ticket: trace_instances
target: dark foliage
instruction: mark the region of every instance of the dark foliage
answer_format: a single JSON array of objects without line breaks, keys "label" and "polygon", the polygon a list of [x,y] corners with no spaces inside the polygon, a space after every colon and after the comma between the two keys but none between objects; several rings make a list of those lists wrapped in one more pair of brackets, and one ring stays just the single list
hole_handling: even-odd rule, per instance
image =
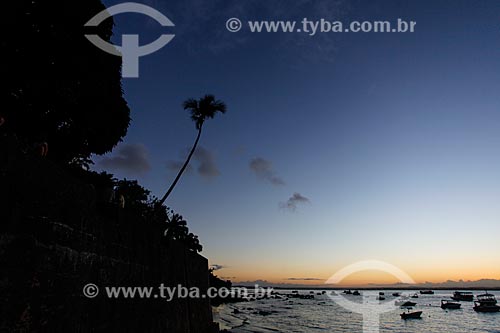
[{"label": "dark foliage", "polygon": [[188,228],[187,223],[180,214],[176,213],[172,210],[169,210],[167,216],[167,228],[165,232],[166,239],[172,239],[180,241],[184,243],[191,250],[197,252],[201,252],[203,248],[199,242],[198,237],[192,233],[190,233]]},{"label": "dark foliage", "polygon": [[[221,280],[218,276],[214,274],[214,270],[210,268],[209,273],[209,286],[218,290],[222,289],[231,290],[232,284],[230,280]],[[232,296],[229,296],[225,298],[218,296],[211,299],[211,306],[218,306],[225,303],[231,303],[244,301],[243,299]]]},{"label": "dark foliage", "polygon": [[[5,125],[28,147],[40,142],[48,142],[49,148],[48,158],[59,162],[81,164],[88,164],[90,153],[102,154],[110,151],[125,136],[130,119],[128,105],[122,96],[121,79],[121,58],[106,53],[92,45],[85,37],[84,24],[104,7],[100,0],[77,0],[73,1],[59,0],[44,1],[40,0],[18,0],[5,2],[2,9],[3,17],[1,24],[3,34],[0,43],[0,50],[2,57],[0,104],[2,108],[0,112],[5,119]],[[93,31],[108,41],[112,34],[113,19],[108,19]]]},{"label": "dark foliage", "polygon": [[135,209],[144,212],[140,215],[148,215],[148,210],[149,212],[151,206],[149,202],[150,196],[150,191],[144,188],[135,180],[130,180],[124,179],[116,182],[115,190],[116,196],[123,195],[126,203],[126,207]]},{"label": "dark foliage", "polygon": [[223,288],[231,289],[232,287],[232,282],[229,280],[224,280],[220,279],[217,275],[214,274],[214,270],[210,268],[209,273],[209,285],[218,289]]},{"label": "dark foliage", "polygon": [[191,114],[191,118],[195,123],[197,130],[200,130],[204,123],[206,119],[213,119],[216,113],[219,112],[224,114],[227,110],[227,106],[224,102],[215,99],[214,95],[207,95],[197,100],[192,98],[185,101],[183,105],[184,110],[188,110]]},{"label": "dark foliage", "polygon": [[152,196],[150,191],[141,186],[136,180],[116,180],[113,175],[105,172],[99,173],[78,168],[73,168],[73,175],[82,181],[93,186],[96,191],[96,198],[99,205],[107,212],[111,207],[114,212],[120,205],[120,197],[123,197],[124,201],[123,211],[127,214],[132,214],[139,217],[163,234],[166,239],[177,240],[184,244],[190,250],[196,252],[201,252],[203,248],[197,236],[190,232],[184,217],[163,205],[160,205],[158,199]]}]

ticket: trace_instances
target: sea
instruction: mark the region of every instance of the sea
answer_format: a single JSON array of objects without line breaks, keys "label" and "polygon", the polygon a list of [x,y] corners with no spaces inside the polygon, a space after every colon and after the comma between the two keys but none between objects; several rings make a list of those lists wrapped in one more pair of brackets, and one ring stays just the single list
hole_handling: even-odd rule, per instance
[{"label": "sea", "polygon": [[[360,290],[361,296],[345,295],[342,291],[300,290],[296,291],[302,295],[314,295],[314,299],[291,298],[292,290],[275,290],[278,294],[270,298],[222,305],[214,309],[214,320],[219,323],[220,327],[234,333],[253,332],[257,333],[288,332],[314,333],[321,332],[360,332],[437,333],[463,333],[467,332],[500,333],[500,312],[494,313],[478,313],[473,310],[473,302],[461,302],[461,309],[455,310],[444,310],[439,306],[442,299],[450,300],[453,290],[435,290],[433,295],[422,295],[418,291],[404,290],[383,290],[385,299],[374,301],[378,295],[379,291],[364,291]],[[400,314],[409,310],[395,305],[395,301],[418,293],[418,298],[407,298],[417,304],[408,311],[422,311],[421,319],[402,319]],[[363,322],[374,315],[378,317],[378,323],[376,329],[368,323],[364,331]],[[488,291],[492,294],[500,301],[500,291]],[[395,292],[401,292],[401,297],[391,296]],[[484,293],[484,291],[471,291],[476,295]],[[351,310],[346,309],[344,301],[347,301]]]}]

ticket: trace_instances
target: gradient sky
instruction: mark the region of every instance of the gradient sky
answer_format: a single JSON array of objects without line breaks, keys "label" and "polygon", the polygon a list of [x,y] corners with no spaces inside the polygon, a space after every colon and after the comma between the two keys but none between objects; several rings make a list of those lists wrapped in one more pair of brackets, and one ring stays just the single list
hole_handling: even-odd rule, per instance
[{"label": "gradient sky", "polygon": [[[110,156],[95,158],[95,169],[106,169],[120,177],[135,178],[160,197],[176,175],[171,167],[183,159],[196,136],[195,126],[181,106],[184,99],[210,93],[228,103],[228,113],[206,123],[199,153],[189,173],[185,174],[166,203],[187,218],[191,230],[199,235],[210,263],[225,266],[217,275],[239,281],[265,280],[279,282],[308,278],[302,282],[326,280],[340,268],[360,260],[378,259],[398,266],[419,282],[458,279],[500,278],[500,2],[496,0],[403,1],[373,0],[360,1],[194,0],[172,1],[144,1],[172,19],[176,27],[165,29],[152,20],[137,14],[116,15],[115,34],[129,33],[140,34],[141,44],[149,43],[163,33],[177,34],[173,41],[157,53],[141,58],[139,79],[124,79],[125,96],[131,108],[133,120],[126,139]],[[231,16],[246,20],[285,20],[320,19],[349,21],[356,20],[416,20],[416,33],[365,33],[319,34],[312,37],[298,33],[228,33],[224,24]],[[298,201],[295,211],[284,206],[295,193],[309,200]],[[108,6],[121,2],[105,1]]]}]

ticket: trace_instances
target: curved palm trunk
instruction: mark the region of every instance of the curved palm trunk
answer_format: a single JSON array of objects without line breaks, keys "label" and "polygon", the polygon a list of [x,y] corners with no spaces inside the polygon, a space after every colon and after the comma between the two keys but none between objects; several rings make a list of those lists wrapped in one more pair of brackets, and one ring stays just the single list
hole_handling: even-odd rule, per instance
[{"label": "curved palm trunk", "polygon": [[202,128],[203,124],[201,124],[199,129],[197,137],[191,150],[184,164],[178,173],[176,177],[171,185],[165,194],[159,202],[158,205],[161,206],[165,201],[173,190],[180,178],[183,173],[187,167],[189,163],[191,158],[195,151],[200,138],[202,132]]}]

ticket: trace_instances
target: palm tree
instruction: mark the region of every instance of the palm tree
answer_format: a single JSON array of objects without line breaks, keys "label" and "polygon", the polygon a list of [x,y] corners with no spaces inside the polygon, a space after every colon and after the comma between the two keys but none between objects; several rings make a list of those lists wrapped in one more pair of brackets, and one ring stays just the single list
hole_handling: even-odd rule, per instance
[{"label": "palm tree", "polygon": [[189,110],[191,114],[191,118],[195,123],[198,134],[191,150],[185,162],[181,168],[173,182],[165,194],[159,202],[159,207],[163,204],[170,194],[188,165],[192,156],[194,153],[198,144],[202,131],[203,125],[206,119],[213,118],[217,112],[224,113],[226,112],[226,104],[220,100],[216,100],[213,95],[206,95],[198,100],[192,98],[185,101],[183,105],[184,110]]}]

